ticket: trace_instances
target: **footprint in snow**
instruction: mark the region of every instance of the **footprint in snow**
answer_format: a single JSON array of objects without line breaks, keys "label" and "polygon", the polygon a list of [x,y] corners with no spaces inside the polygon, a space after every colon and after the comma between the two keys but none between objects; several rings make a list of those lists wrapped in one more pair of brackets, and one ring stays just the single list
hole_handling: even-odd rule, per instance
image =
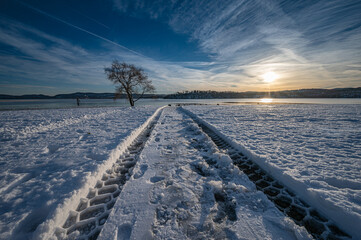
[{"label": "footprint in snow", "polygon": [[50,144],[44,149],[44,153],[52,154],[55,153],[59,148],[60,150],[60,146],[55,144]]},{"label": "footprint in snow", "polygon": [[126,240],[130,239],[132,231],[132,228],[130,224],[124,224],[118,227],[117,236],[117,240]]},{"label": "footprint in snow", "polygon": [[160,176],[154,176],[150,178],[150,180],[152,183],[156,183],[160,181],[164,180],[164,177]]},{"label": "footprint in snow", "polygon": [[140,164],[139,170],[134,173],[133,177],[134,179],[138,179],[138,178],[142,177],[148,168],[148,165],[146,164],[142,164],[141,166]]}]

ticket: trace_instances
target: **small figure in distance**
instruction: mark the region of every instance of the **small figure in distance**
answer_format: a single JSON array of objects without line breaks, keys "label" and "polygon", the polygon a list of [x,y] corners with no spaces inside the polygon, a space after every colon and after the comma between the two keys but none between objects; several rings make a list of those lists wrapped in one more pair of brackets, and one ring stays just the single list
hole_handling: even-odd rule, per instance
[{"label": "small figure in distance", "polygon": [[76,98],[77,106],[80,106],[80,99],[78,97]]}]

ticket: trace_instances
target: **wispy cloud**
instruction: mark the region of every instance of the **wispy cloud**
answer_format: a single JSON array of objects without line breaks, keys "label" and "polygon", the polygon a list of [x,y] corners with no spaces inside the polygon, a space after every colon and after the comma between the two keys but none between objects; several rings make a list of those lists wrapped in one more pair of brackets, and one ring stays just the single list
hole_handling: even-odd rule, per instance
[{"label": "wispy cloud", "polygon": [[[67,84],[90,85],[94,91],[96,86],[102,87],[100,91],[112,89],[110,82],[106,80],[104,73],[104,67],[110,64],[113,59],[117,59],[134,63],[146,69],[152,79],[159,92],[172,92],[176,89],[183,90],[192,88],[195,79],[200,82],[210,74],[204,70],[194,69],[195,66],[199,68],[210,64],[201,62],[191,63],[182,63],[160,62],[117,46],[104,41],[102,53],[94,53],[82,48],[62,39],[55,37],[24,24],[7,19],[0,19],[0,43],[10,46],[16,53],[3,52],[0,55],[0,75],[3,80],[2,82],[12,80],[16,86],[25,86],[31,83],[35,85],[40,84],[46,84],[50,87],[57,86],[61,83]],[[21,82],[27,84],[15,84],[15,82]],[[12,84],[6,84],[6,90]],[[187,65],[192,67],[187,69]]]},{"label": "wispy cloud", "polygon": [[[208,54],[211,61],[197,61],[179,62],[157,61],[141,53],[136,49],[132,49],[106,37],[28,4],[21,2],[33,11],[73,29],[85,33],[90,37],[100,40],[101,48],[96,52],[39,30],[32,26],[2,17],[0,21],[0,43],[10,47],[0,52],[0,75],[2,79],[17,81],[18,86],[32,84],[42,86],[57,87],[59,82],[74,84],[74,89],[88,83],[91,89],[113,89],[105,77],[103,68],[114,59],[130,62],[143,67],[149,74],[159,92],[173,92],[181,90],[201,89],[224,90],[264,90],[269,88],[268,84],[264,83],[261,76],[268,71],[275,71],[281,77],[271,86],[273,90],[282,89],[313,87],[328,87],[361,86],[361,20],[358,15],[361,10],[360,1],[328,1],[324,0],[315,2],[289,1],[281,3],[277,1],[226,0],[222,1],[194,0],[177,1],[161,0],[148,1],[136,0],[112,0],[116,11],[133,17],[146,18],[167,23],[174,32],[187,35],[190,41],[197,43],[200,50]],[[101,26],[95,19],[88,19]]]},{"label": "wispy cloud", "polygon": [[361,1],[344,1],[290,2],[282,3],[275,1],[240,1],[236,0],[214,1],[198,0],[174,1],[170,4],[163,0],[156,1],[156,6],[161,5],[168,6],[155,13],[157,8],[138,1],[114,0],[115,4],[123,14],[131,12],[133,16],[139,13],[139,17],[143,17],[147,13],[158,18],[164,14],[167,21],[174,31],[188,35],[191,40],[198,42],[201,49],[209,54],[217,64],[209,68],[207,76],[213,76],[209,79],[210,85],[213,79],[217,79],[217,84],[233,82],[237,79],[239,88],[248,84],[248,89],[254,84],[260,84],[260,76],[266,71],[276,71],[281,77],[278,82],[274,84],[274,88],[305,87],[328,87],[361,86],[360,76],[349,74],[350,66],[361,63],[361,20],[358,15],[361,10]]},{"label": "wispy cloud", "polygon": [[76,46],[62,39],[52,36],[26,25],[6,19],[0,19],[0,43],[10,46],[16,52],[3,52],[0,56],[0,71],[3,81],[8,81],[19,82],[37,85],[37,83],[46,84],[49,86],[58,86],[62,83],[68,83],[98,85],[105,82],[102,66],[108,64],[109,60],[95,55],[78,46]]}]

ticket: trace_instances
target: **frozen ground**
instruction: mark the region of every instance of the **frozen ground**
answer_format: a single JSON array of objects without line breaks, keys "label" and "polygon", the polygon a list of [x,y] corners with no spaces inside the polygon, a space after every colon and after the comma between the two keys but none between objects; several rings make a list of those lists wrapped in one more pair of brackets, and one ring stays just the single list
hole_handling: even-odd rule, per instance
[{"label": "frozen ground", "polygon": [[267,198],[264,194],[256,190],[255,186],[244,173],[234,166],[229,156],[219,151],[211,141],[189,117],[175,108],[165,108],[162,114],[138,160],[131,178],[125,185],[113,209],[98,238],[102,240],[115,239],[258,239],[309,239],[306,230],[294,224],[292,220],[284,216]]},{"label": "frozen ground", "polygon": [[116,158],[119,145],[135,129],[145,122],[155,111],[157,107],[148,107],[126,108],[79,109],[53,110],[12,111],[0,112],[0,195],[0,239],[29,239],[34,230],[47,218],[51,218],[56,221],[53,215],[57,215],[55,209],[60,205],[64,205],[61,211],[66,211],[66,206],[71,204],[77,197],[77,193],[81,193],[82,189],[87,189],[100,169]]},{"label": "frozen ground", "polygon": [[221,134],[238,143],[240,148],[261,166],[277,179],[297,193],[301,197],[325,215],[333,220],[346,231],[352,234],[355,239],[361,239],[361,234],[357,226],[361,226],[361,105],[334,105],[296,104],[294,105],[250,105],[228,106],[189,106],[185,107],[202,119],[214,126]]},{"label": "frozen ground", "polygon": [[[0,195],[0,239],[51,239],[84,236],[96,236],[101,231],[98,239],[145,239],[150,238],[199,239],[309,239],[306,230],[281,213],[232,162],[233,155],[215,145],[188,115],[176,108],[159,109],[148,107],[128,108],[81,109],[0,112]],[[298,105],[184,106],[209,124],[213,131],[254,160],[264,169],[341,227],[355,239],[361,238],[357,228],[360,224],[361,195],[360,162],[361,157],[360,134],[361,110],[358,105]],[[151,122],[155,122],[154,129],[149,134]]]}]

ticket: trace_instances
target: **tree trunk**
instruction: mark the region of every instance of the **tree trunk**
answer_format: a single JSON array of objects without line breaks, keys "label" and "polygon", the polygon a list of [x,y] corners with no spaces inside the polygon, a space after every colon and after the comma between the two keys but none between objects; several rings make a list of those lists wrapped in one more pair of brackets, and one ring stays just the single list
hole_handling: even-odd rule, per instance
[{"label": "tree trunk", "polygon": [[131,93],[127,92],[127,96],[130,104],[132,108],[133,106],[134,108],[134,102],[133,97]]}]

